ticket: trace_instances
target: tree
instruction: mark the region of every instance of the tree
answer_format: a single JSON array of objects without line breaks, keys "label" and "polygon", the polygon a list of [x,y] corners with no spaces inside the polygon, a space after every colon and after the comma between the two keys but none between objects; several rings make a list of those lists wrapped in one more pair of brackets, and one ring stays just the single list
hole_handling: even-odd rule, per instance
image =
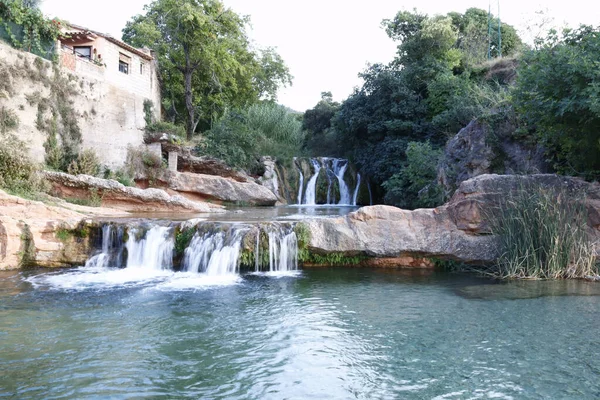
[{"label": "tree", "polygon": [[173,120],[181,119],[185,121],[187,135],[190,140],[200,122],[209,123],[222,115],[227,108],[246,105],[256,101],[262,96],[274,98],[278,87],[291,82],[291,77],[283,61],[273,49],[267,49],[258,55],[251,51],[245,31],[247,19],[226,8],[220,0],[157,0],[145,7],[146,14],[134,17],[123,30],[123,41],[138,47],[146,46],[157,52],[167,111]]},{"label": "tree", "polygon": [[548,155],[558,172],[579,175],[597,179],[600,175],[600,80],[598,54],[600,54],[600,29],[589,26],[582,26],[574,30],[566,30],[560,34],[552,30],[546,39],[539,42],[539,49],[527,52],[520,64],[518,81],[513,96],[517,109],[537,138],[545,147]]}]

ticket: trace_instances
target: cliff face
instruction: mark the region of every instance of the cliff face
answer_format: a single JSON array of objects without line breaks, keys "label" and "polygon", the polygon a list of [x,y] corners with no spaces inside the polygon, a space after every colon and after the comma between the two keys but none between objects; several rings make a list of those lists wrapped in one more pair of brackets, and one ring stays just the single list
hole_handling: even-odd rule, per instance
[{"label": "cliff face", "polygon": [[144,97],[129,89],[126,83],[118,87],[94,75],[70,72],[36,56],[25,52],[19,51],[0,41],[0,106],[12,111],[19,117],[19,137],[28,142],[30,155],[34,161],[43,162],[47,150],[43,147],[52,131],[60,142],[65,140],[74,145],[80,145],[82,149],[93,149],[102,163],[111,168],[119,167],[125,162],[128,145],[138,146],[143,143],[144,113]]}]

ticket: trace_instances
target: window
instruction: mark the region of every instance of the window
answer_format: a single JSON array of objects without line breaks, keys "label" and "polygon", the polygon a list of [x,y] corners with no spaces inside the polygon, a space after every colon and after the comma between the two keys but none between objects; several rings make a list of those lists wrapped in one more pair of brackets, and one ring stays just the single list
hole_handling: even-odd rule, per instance
[{"label": "window", "polygon": [[91,59],[92,50],[91,46],[74,46],[73,48],[74,54],[75,54],[79,57],[90,59]]},{"label": "window", "polygon": [[140,62],[140,74],[144,75],[142,74],[144,74],[145,64],[142,62]]},{"label": "window", "polygon": [[119,71],[125,74],[129,74],[129,68],[131,64],[131,58],[125,54],[119,53]]},{"label": "window", "polygon": [[121,61],[119,61],[119,71],[125,74],[129,74],[129,64],[125,62]]}]

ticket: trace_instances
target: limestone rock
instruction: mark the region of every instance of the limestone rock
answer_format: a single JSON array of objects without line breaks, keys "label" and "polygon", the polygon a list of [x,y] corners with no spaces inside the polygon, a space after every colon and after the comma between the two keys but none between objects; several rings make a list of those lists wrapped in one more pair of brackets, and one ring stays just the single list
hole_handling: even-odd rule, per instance
[{"label": "limestone rock", "polygon": [[167,180],[169,189],[179,192],[187,196],[202,199],[211,199],[224,202],[239,203],[250,205],[267,206],[273,206],[277,201],[277,197],[267,188],[253,182],[239,182],[235,180],[218,176],[190,173],[171,172]]},{"label": "limestone rock", "polygon": [[262,157],[260,161],[264,168],[265,173],[257,179],[257,183],[267,188],[279,199],[280,203],[285,203],[285,201],[280,194],[280,190],[279,177],[277,173],[276,162],[270,157]]},{"label": "limestone rock", "polygon": [[88,257],[90,250],[90,244],[88,238],[83,234],[77,234],[77,232],[85,232],[85,227],[91,223],[84,214],[58,207],[50,206],[38,201],[32,201],[9,195],[0,190],[0,269],[16,269],[23,265],[34,264],[38,266],[51,267],[71,265],[82,265]]},{"label": "limestone rock", "polygon": [[508,174],[537,174],[547,169],[544,161],[543,150],[540,146],[529,146],[511,138],[515,128],[510,120],[503,121],[492,131],[485,123],[478,120],[474,120],[448,141],[444,150],[444,155],[438,170],[438,180],[445,188],[448,193],[452,193],[464,181],[485,174],[489,174],[493,172]]},{"label": "limestone rock", "polygon": [[79,175],[75,176],[59,172],[44,171],[43,175],[52,185],[55,193],[64,198],[89,198],[92,192],[101,199],[101,205],[118,209],[135,212],[185,211],[200,212],[217,212],[222,211],[218,206],[189,200],[179,195],[170,195],[162,189],[141,189],[133,187],[127,187],[114,180],[103,179],[85,175]]},{"label": "limestone rock", "polygon": [[468,263],[491,263],[499,256],[495,238],[491,233],[485,221],[485,211],[498,205],[501,198],[510,192],[532,184],[565,189],[569,193],[580,195],[584,194],[590,222],[590,233],[593,240],[600,244],[600,184],[586,182],[580,179],[543,174],[526,176],[508,175],[483,175],[463,182],[451,200],[443,206],[433,209],[420,209],[409,211],[382,205],[365,207],[343,217],[324,219],[308,220],[303,222],[310,232],[309,249],[320,254],[335,253],[343,253],[349,255],[364,254],[379,258],[411,257],[417,261],[420,256],[452,259]]}]

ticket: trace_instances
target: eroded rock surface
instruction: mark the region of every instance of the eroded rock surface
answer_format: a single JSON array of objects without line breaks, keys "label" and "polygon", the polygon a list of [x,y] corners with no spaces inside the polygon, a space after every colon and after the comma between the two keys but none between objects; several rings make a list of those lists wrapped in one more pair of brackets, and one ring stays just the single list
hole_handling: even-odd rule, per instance
[{"label": "eroded rock surface", "polygon": [[90,254],[90,245],[86,227],[92,223],[85,215],[75,211],[48,205],[38,201],[32,201],[9,195],[0,190],[0,269],[14,269],[32,264],[44,267],[53,267],[71,265],[82,265]]},{"label": "eroded rock surface", "polygon": [[600,184],[586,182],[580,179],[549,175],[518,176],[514,175],[484,175],[463,182],[450,201],[443,206],[433,209],[421,209],[410,211],[383,205],[365,207],[340,218],[310,220],[305,222],[310,234],[309,249],[320,254],[341,253],[350,255],[363,254],[379,258],[390,258],[416,256],[436,257],[470,263],[491,263],[499,256],[495,238],[491,233],[485,217],[486,211],[496,207],[500,199],[512,191],[526,187],[531,184],[563,189],[575,196],[585,195],[586,206],[588,210],[591,236],[600,244]]},{"label": "eroded rock surface", "polygon": [[185,212],[217,212],[222,211],[219,206],[191,200],[179,195],[170,195],[165,190],[152,188],[146,189],[125,186],[114,180],[103,179],[85,175],[79,175],[75,176],[59,172],[44,171],[43,175],[52,185],[54,194],[62,198],[69,198],[88,199],[92,196],[96,196],[103,207],[110,207],[131,212],[162,212],[166,211]]},{"label": "eroded rock surface", "polygon": [[239,182],[235,180],[217,176],[191,173],[181,172],[171,172],[167,179],[169,189],[183,194],[195,198],[249,205],[266,206],[273,206],[278,200],[274,193],[264,186],[251,182]]}]

